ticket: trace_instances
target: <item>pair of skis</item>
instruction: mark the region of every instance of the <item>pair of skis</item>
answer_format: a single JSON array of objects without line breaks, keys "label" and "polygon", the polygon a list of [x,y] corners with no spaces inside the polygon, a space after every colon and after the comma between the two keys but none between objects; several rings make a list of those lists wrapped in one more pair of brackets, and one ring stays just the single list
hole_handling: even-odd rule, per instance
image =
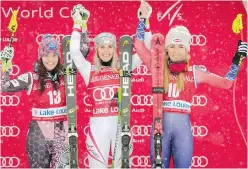
[{"label": "pair of skis", "polygon": [[[121,160],[122,164],[121,168],[130,168],[129,159],[129,148],[131,136],[130,133],[130,102],[131,88],[132,52],[133,47],[132,44],[132,38],[129,36],[122,36],[120,39],[120,68],[121,66],[120,75],[121,82],[120,86],[120,90],[118,92],[118,103],[119,107],[118,122],[118,127],[121,122],[121,130],[122,152]],[[153,133],[154,137],[154,155],[155,153],[154,165],[153,167],[158,169],[163,167],[162,160],[162,139],[163,135],[162,122],[162,114],[163,110],[162,108],[164,89],[163,82],[164,84],[164,53],[162,53],[164,45],[164,38],[162,34],[157,34],[152,37],[151,60],[152,83],[153,103],[153,121],[154,129]],[[115,161],[113,159],[112,168]],[[116,149],[114,151],[114,158],[115,154]],[[117,133],[117,137],[120,135]]]}]

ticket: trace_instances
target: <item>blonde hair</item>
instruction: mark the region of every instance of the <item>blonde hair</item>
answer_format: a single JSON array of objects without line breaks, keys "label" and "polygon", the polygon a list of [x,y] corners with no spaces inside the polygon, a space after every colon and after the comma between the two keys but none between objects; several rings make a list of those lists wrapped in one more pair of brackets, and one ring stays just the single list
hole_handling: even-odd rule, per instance
[{"label": "blonde hair", "polygon": [[[100,72],[102,68],[101,62],[99,56],[98,57],[98,53],[97,49],[95,49],[95,53],[93,57],[93,62],[96,68],[95,72],[96,74]],[[119,63],[117,54],[116,49],[114,51],[111,65],[112,69],[113,72],[117,72],[118,66],[119,68]]]},{"label": "blonde hair", "polygon": [[[172,75],[171,74],[168,67],[168,61],[169,57],[166,53],[165,57],[164,70],[164,89],[166,94],[168,92],[170,80]],[[180,74],[176,76],[176,82],[177,86],[176,86],[177,88],[180,92],[184,90],[184,72],[180,72],[182,73],[178,73]],[[186,62],[187,62],[187,68],[189,67],[189,63],[190,56],[187,52],[187,58],[189,58]]]}]

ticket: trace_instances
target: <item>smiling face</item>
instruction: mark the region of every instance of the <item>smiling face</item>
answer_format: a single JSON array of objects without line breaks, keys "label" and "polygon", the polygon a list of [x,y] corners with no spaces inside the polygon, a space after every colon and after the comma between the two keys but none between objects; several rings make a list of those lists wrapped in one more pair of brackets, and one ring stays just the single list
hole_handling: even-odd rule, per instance
[{"label": "smiling face", "polygon": [[167,47],[168,56],[169,56],[171,61],[174,62],[179,62],[188,60],[188,57],[186,48],[183,45],[179,44],[181,45],[176,44],[172,44]]},{"label": "smiling face", "polygon": [[114,55],[114,51],[115,49],[112,45],[108,44],[102,44],[104,45],[100,45],[97,50],[98,54],[98,55],[102,61],[107,62],[111,60]]},{"label": "smiling face", "polygon": [[42,62],[46,69],[49,71],[53,70],[56,66],[58,64],[59,58],[56,54],[53,53],[49,53],[45,55],[42,57]]}]

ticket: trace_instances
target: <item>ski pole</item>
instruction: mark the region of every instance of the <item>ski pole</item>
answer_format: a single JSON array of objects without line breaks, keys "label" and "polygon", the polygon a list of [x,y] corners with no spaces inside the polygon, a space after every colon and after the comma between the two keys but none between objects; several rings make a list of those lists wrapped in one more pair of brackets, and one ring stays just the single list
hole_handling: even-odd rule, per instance
[{"label": "ski pole", "polygon": [[121,96],[122,90],[120,87],[118,90],[118,100],[117,98],[118,104],[118,117],[117,126],[117,130],[115,144],[113,156],[111,169],[112,167],[112,169],[116,166],[114,166],[116,153],[118,145],[118,141],[120,133],[120,129],[121,115],[121,109],[122,111],[121,104],[122,98]]},{"label": "ski pole", "polygon": [[[12,16],[10,20],[10,22],[8,26],[8,30],[11,32],[11,36],[9,45],[11,48],[12,44],[14,38],[14,34],[16,31],[18,26],[17,19],[17,15],[18,11],[16,10],[14,10],[12,14]],[[12,63],[11,59],[5,58],[1,58],[2,62],[2,73],[5,73],[7,69],[8,70],[12,68]]]},{"label": "ski pole", "polygon": [[[239,34],[240,33],[241,40],[243,41],[243,29],[242,18],[242,14],[238,14],[234,20],[232,24],[232,30],[235,34]],[[235,97],[235,92],[237,79],[235,79],[233,90],[233,103],[234,109],[235,119],[236,121],[242,136],[244,140],[247,147],[248,147],[248,145],[243,132],[238,119],[236,110]]]}]

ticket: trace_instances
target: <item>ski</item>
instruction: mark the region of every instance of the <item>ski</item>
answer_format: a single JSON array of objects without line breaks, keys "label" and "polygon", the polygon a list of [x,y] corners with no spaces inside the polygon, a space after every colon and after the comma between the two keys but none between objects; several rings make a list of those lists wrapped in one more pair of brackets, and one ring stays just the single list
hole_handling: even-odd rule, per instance
[{"label": "ski", "polygon": [[153,121],[154,129],[153,133],[154,137],[154,159],[154,164],[153,168],[162,168],[162,139],[163,135],[162,124],[162,111],[163,111],[162,107],[164,90],[163,84],[164,78],[164,57],[163,55],[159,55],[159,51],[155,47],[155,45],[159,44],[161,45],[164,41],[164,37],[160,34],[156,34],[155,36],[154,34],[152,41],[157,43],[153,44],[152,45],[152,54],[151,63],[152,83],[153,103]]},{"label": "ski", "polygon": [[71,56],[70,55],[70,42],[71,36],[65,36],[62,41],[62,47],[64,58],[64,73],[66,93],[67,116],[68,118],[68,127],[69,147],[69,158],[70,168],[78,168],[78,157],[77,140],[78,134],[77,135],[76,111],[76,68]]},{"label": "ski", "polygon": [[121,124],[121,141],[122,145],[121,160],[121,168],[130,168],[129,159],[129,149],[131,136],[130,131],[130,104],[131,86],[132,66],[132,62],[133,44],[132,39],[130,36],[124,35],[125,36],[121,36],[119,41],[120,47],[120,87],[118,99],[119,104],[119,109]]}]

